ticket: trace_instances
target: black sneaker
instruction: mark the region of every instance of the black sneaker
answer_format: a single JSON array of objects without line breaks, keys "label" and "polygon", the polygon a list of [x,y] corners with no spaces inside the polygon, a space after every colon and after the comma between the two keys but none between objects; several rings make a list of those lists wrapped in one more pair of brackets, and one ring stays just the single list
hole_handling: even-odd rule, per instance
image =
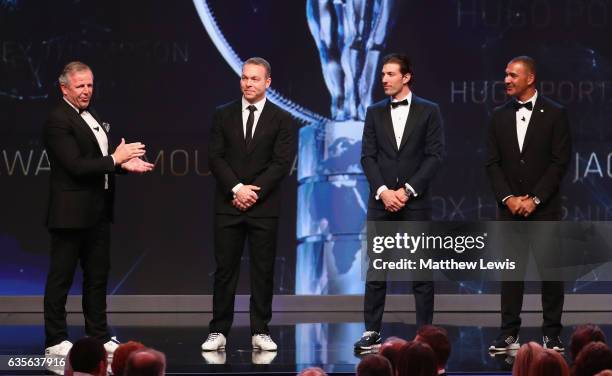
[{"label": "black sneaker", "polygon": [[563,344],[558,336],[551,337],[545,336],[543,338],[543,347],[546,349],[550,349],[554,350],[558,352],[562,352],[565,350]]},{"label": "black sneaker", "polygon": [[363,333],[363,334],[360,340],[355,343],[354,346],[355,351],[359,351],[359,352],[367,350],[371,350],[379,348],[381,345],[382,341],[379,333],[374,331],[367,331]]},{"label": "black sneaker", "polygon": [[519,340],[519,336],[517,334],[516,336],[502,333],[497,338],[497,339],[492,342],[489,348],[489,352],[498,352],[516,350],[520,348]]}]

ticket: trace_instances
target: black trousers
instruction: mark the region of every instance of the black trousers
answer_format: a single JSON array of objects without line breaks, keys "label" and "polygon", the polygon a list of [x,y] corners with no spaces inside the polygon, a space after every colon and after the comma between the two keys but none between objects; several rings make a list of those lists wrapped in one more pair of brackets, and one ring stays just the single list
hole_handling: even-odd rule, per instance
[{"label": "black trousers", "polygon": [[[387,281],[366,281],[364,301],[364,320],[366,330],[380,332],[386,297]],[[433,319],[434,305],[434,283],[431,281],[413,281],[412,285],[415,302],[416,316],[416,323],[417,327],[432,323]],[[368,221],[427,221],[431,219],[431,214],[430,210],[409,210],[405,208],[395,213],[393,213],[383,210],[368,209],[367,217]]]},{"label": "black trousers", "polygon": [[233,215],[215,214],[215,226],[214,249],[216,268],[214,278],[213,305],[213,318],[209,325],[209,332],[217,332],[228,336],[233,320],[235,296],[237,284],[239,279],[241,258],[246,240],[248,240],[250,255],[250,286],[251,290],[250,305],[250,325],[252,334],[269,333],[268,325],[272,316],[273,281],[277,239],[278,217],[250,217],[246,215]]},{"label": "black trousers", "polygon": [[[541,297],[543,312],[542,334],[546,336],[552,337],[560,335],[562,328],[561,320],[562,316],[564,301],[564,281],[541,281]],[[524,290],[524,281],[501,281],[501,329],[503,333],[516,336],[520,330],[521,324],[521,319],[520,315],[522,310]],[[557,213],[547,214],[538,214],[537,210],[527,219],[522,219],[516,216],[512,216],[506,208],[498,210],[497,220],[546,221],[556,221],[560,218]],[[529,246],[527,239],[525,239],[525,246]]]},{"label": "black trousers", "polygon": [[49,271],[46,282],[44,299],[45,341],[45,348],[62,342],[68,338],[65,307],[68,293],[72,285],[74,274],[79,261],[83,271],[82,306],[85,319],[85,330],[87,335],[106,342],[110,339],[107,323],[106,308],[107,283],[110,267],[110,222],[106,218],[93,227],[85,229],[50,229],[51,243],[51,254]]}]

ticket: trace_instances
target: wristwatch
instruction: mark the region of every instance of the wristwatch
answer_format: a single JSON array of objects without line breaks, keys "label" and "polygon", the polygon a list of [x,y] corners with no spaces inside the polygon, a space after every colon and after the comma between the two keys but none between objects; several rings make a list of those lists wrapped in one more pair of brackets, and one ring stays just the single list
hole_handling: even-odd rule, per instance
[{"label": "wristwatch", "polygon": [[541,201],[537,196],[533,196],[532,199],[535,204],[538,205],[542,202]]}]

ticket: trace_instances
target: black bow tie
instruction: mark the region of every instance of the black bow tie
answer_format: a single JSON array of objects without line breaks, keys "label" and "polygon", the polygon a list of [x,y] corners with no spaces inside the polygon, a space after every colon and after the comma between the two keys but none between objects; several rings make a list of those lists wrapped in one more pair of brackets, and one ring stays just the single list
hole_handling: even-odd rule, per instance
[{"label": "black bow tie", "polygon": [[84,109],[79,109],[79,115],[80,115],[84,112],[88,112],[88,108],[82,108]]},{"label": "black bow tie", "polygon": [[397,101],[395,102],[391,101],[390,104],[392,108],[397,108],[399,106],[407,105],[409,104],[407,99],[405,99],[401,101]]},{"label": "black bow tie", "polygon": [[513,102],[513,104],[515,111],[517,111],[522,107],[526,108],[527,110],[532,111],[533,109],[533,105],[531,101],[524,103],[520,103],[517,101]]}]

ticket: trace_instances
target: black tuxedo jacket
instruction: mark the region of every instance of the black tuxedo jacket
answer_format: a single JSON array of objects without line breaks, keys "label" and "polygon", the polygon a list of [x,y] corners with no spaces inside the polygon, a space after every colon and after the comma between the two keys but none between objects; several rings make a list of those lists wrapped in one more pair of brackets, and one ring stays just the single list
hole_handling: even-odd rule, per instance
[{"label": "black tuxedo jacket", "polygon": [[[116,169],[111,156],[103,156],[96,138],[91,129],[78,113],[62,99],[58,105],[51,111],[43,130],[43,140],[49,159],[51,170],[50,174],[49,197],[46,224],[48,228],[87,228],[96,225],[104,214],[105,202],[104,176],[108,173],[108,195],[111,201],[110,219],[112,220],[112,204],[115,184],[114,173],[121,169]],[[101,124],[100,119],[93,109],[89,109],[92,116]],[[111,152],[111,143],[109,138],[109,155]]]},{"label": "black tuxedo jacket", "polygon": [[218,107],[214,114],[209,146],[209,167],[216,180],[215,212],[221,214],[241,215],[242,213],[231,204],[233,197],[232,188],[239,183],[258,186],[262,189],[256,192],[259,200],[244,214],[255,217],[275,217],[279,215],[280,207],[280,182],[288,173],[296,153],[296,128],[290,115],[267,99],[256,125],[252,140],[247,148],[245,143],[240,99]]},{"label": "black tuxedo jacket", "polygon": [[509,195],[520,196],[527,194],[538,197],[541,201],[534,214],[539,216],[560,214],[561,209],[559,191],[560,185],[571,158],[571,145],[569,123],[567,113],[562,106],[538,93],[521,152],[519,147],[516,129],[516,112],[512,105],[512,100],[494,110],[488,130],[488,155],[486,163],[486,170],[499,206],[503,206],[502,200]]},{"label": "black tuxedo jacket", "polygon": [[405,208],[410,209],[426,209],[431,207],[429,187],[430,182],[439,168],[444,154],[444,143],[443,122],[438,105],[413,94],[409,112],[399,148],[396,143],[390,109],[390,99],[383,100],[369,107],[367,111],[362,140],[361,163],[370,186],[369,208],[384,210],[383,201],[375,199],[376,192],[380,186],[385,185],[390,189],[396,189],[408,183],[416,192],[418,196],[410,198]]}]

